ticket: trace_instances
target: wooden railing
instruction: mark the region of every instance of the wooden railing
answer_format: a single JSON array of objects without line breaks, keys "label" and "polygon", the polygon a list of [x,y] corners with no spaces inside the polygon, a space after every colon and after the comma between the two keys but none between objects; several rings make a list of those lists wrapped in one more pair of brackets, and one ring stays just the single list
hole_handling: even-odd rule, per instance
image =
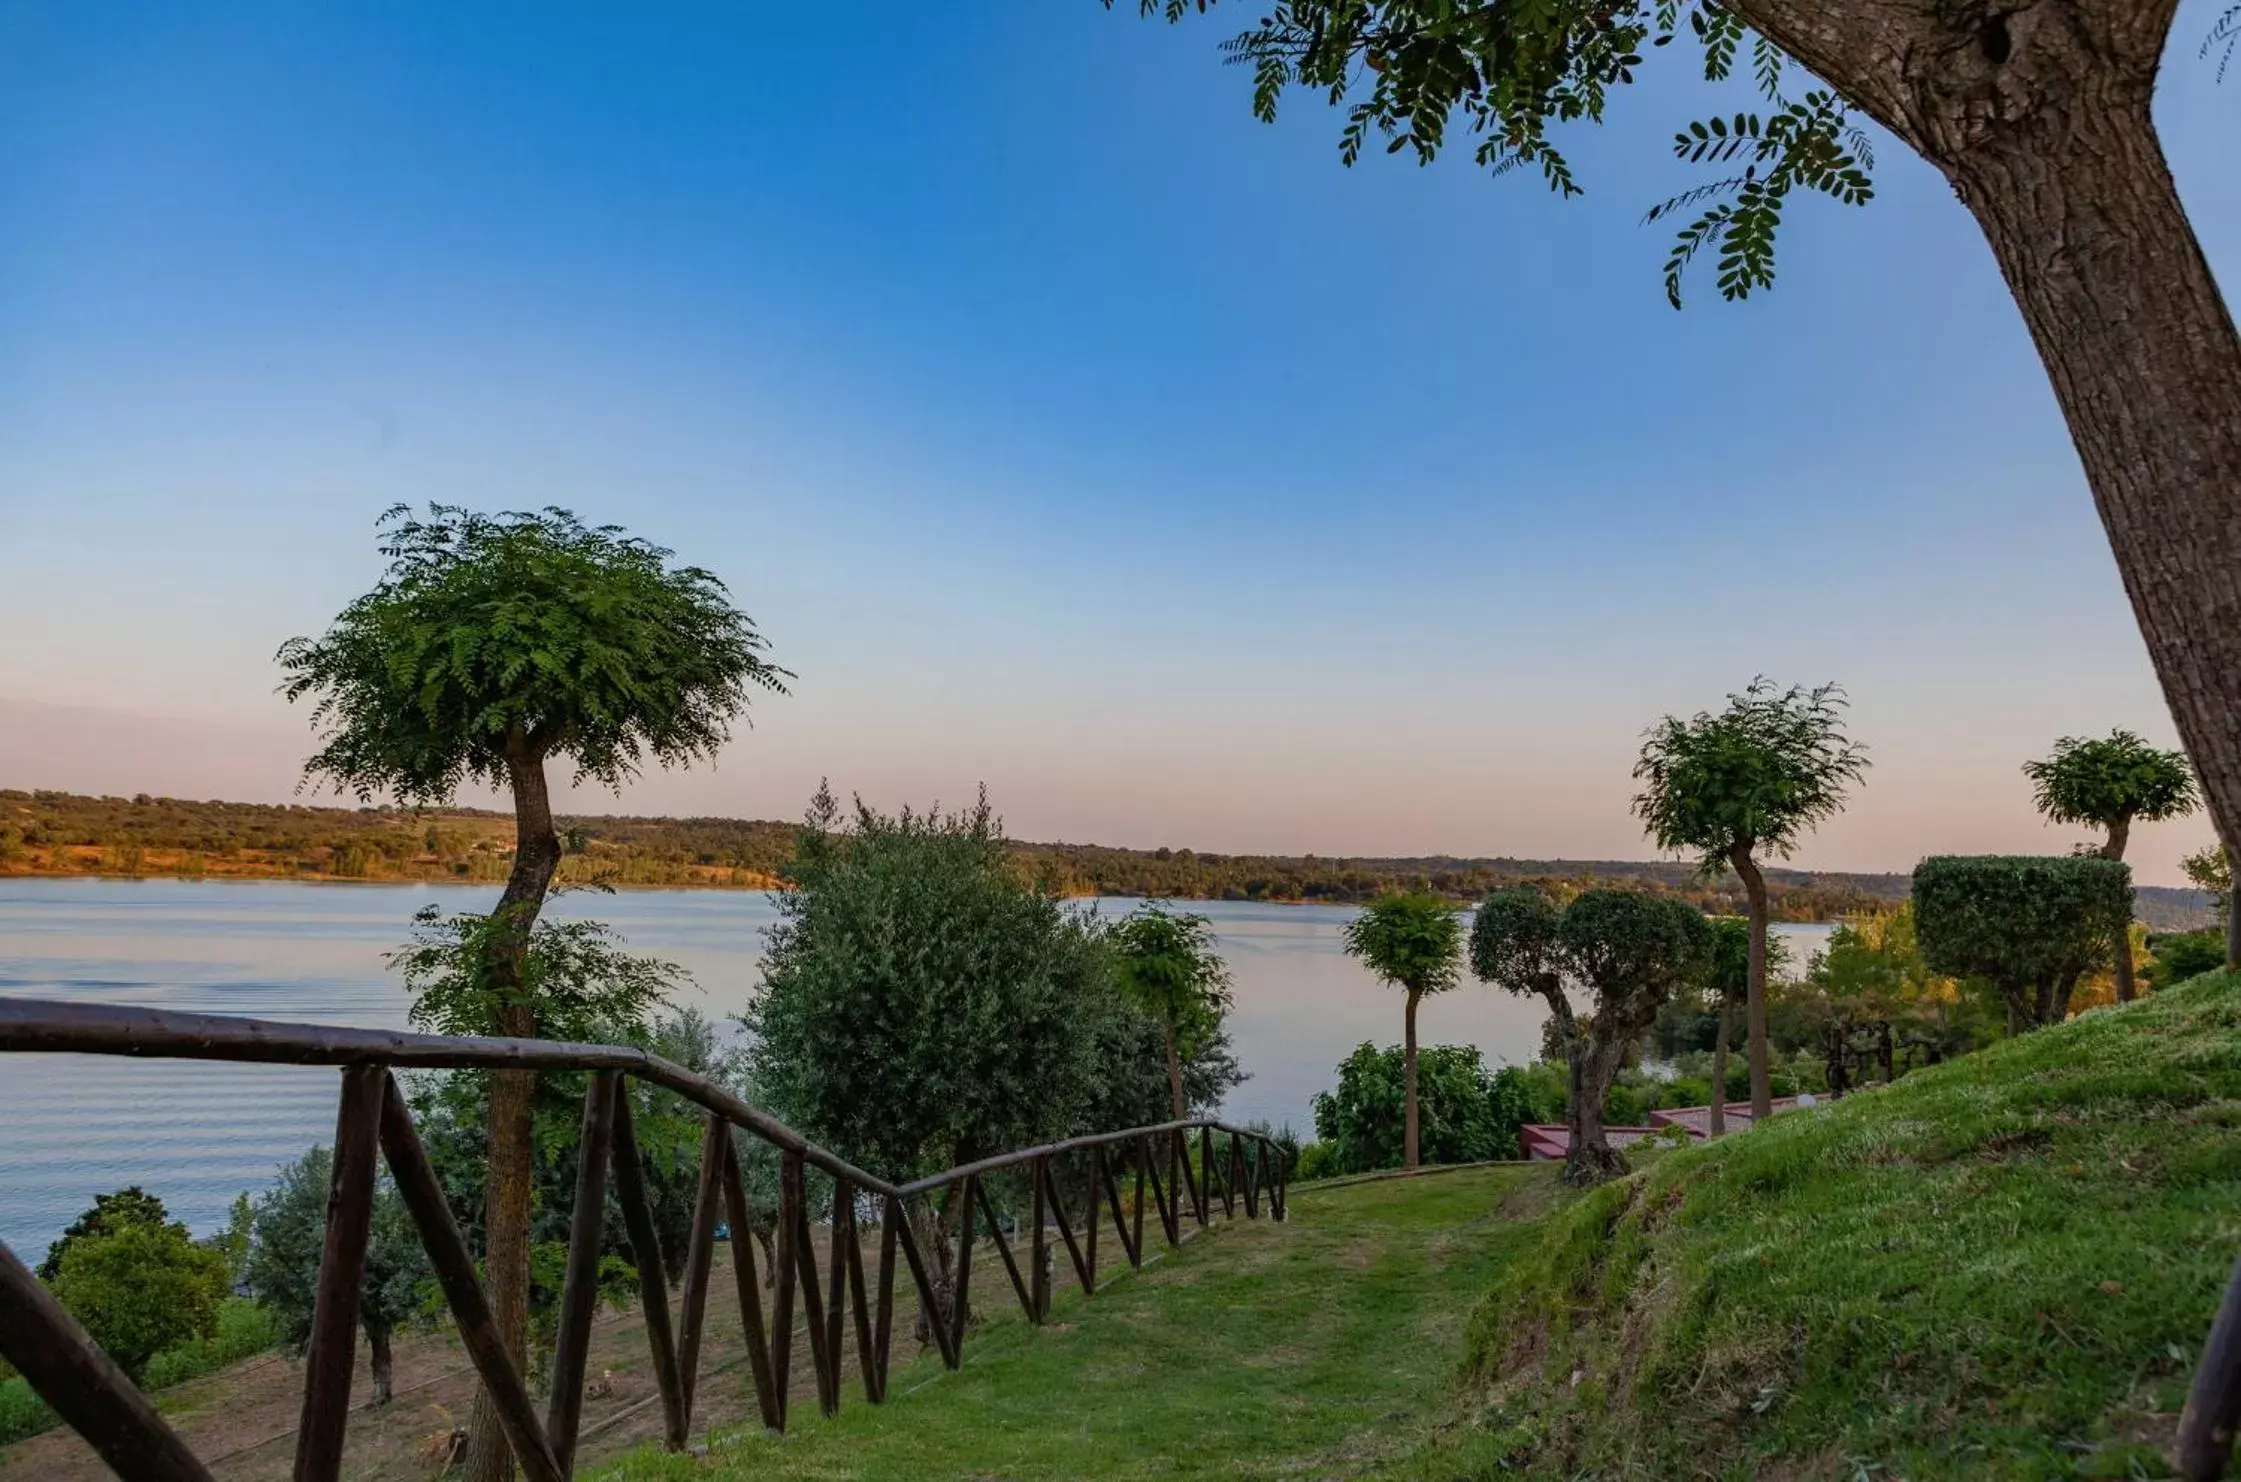
[{"label": "wooden railing", "polygon": [[[682,1450],[690,1429],[718,1224],[727,1222],[742,1328],[759,1413],[766,1427],[785,1429],[798,1299],[821,1410],[838,1411],[849,1327],[866,1401],[884,1400],[893,1346],[898,1252],[914,1286],[923,1325],[946,1366],[958,1368],[967,1334],[976,1221],[985,1228],[1028,1320],[1040,1324],[1050,1312],[1053,1228],[1084,1293],[1097,1289],[1099,1233],[1108,1214],[1126,1261],[1142,1264],[1147,1183],[1160,1234],[1171,1247],[1216,1212],[1285,1218],[1288,1169],[1283,1151],[1263,1134],[1201,1118],[1066,1139],[897,1185],[853,1166],[702,1076],[635,1048],[538,1040],[420,1035],[27,999],[0,999],[0,1053],[63,1052],[341,1067],[342,1083],[294,1469],[295,1482],[331,1482],[342,1463],[378,1148],[412,1217],[470,1359],[529,1482],[561,1482],[573,1473],[610,1172],[633,1256],[668,1447]],[[585,1097],[575,1200],[544,1415],[503,1342],[475,1266],[392,1072],[401,1069],[518,1069],[591,1073]],[[0,1350],[48,1404],[126,1479],[206,1479],[211,1475],[135,1386],[9,1250],[0,1244]],[[665,1087],[706,1112],[698,1182],[675,1325],[624,1078]],[[767,1321],[734,1127],[773,1146],[780,1161]],[[1014,1233],[1028,1244],[1024,1274],[986,1186],[995,1174],[1024,1177],[1028,1209]],[[813,1167],[832,1181],[825,1269],[820,1280],[806,1174]],[[925,1248],[922,1231],[957,1235],[954,1269],[941,1249]],[[877,1223],[875,1281],[866,1284],[865,1220]],[[1078,1183],[1078,1226],[1061,1194]]]}]

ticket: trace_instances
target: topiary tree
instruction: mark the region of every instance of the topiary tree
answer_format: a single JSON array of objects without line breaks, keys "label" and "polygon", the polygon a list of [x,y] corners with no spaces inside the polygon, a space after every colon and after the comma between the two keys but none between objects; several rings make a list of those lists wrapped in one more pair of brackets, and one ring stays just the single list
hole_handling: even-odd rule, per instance
[{"label": "topiary tree", "polygon": [[[2122,860],[2132,823],[2160,821],[2192,813],[2201,803],[2193,774],[2184,753],[2154,748],[2137,735],[2119,728],[2103,739],[2062,737],[2049,757],[2024,763],[2023,771],[2032,782],[2037,809],[2053,822],[2091,825],[2107,831],[2098,852],[2103,859]],[[2135,977],[2128,923],[2111,944],[2117,1001],[2129,1002],[2135,997]]]},{"label": "topiary tree", "polygon": [[[1424,1046],[1419,1055],[1420,1155],[1427,1166],[1519,1157],[1518,1129],[1533,1118],[1523,1073],[1511,1065],[1489,1070],[1475,1045]],[[1339,1064],[1334,1088],[1314,1095],[1312,1109],[1325,1174],[1375,1171],[1399,1166],[1405,1153],[1398,1132],[1404,1124],[1405,1078],[1404,1054],[1399,1046],[1382,1047],[1365,1042]]]},{"label": "topiary tree", "polygon": [[[1604,1105],[1632,1047],[1675,991],[1704,980],[1713,965],[1714,933],[1710,923],[1688,903],[1625,890],[1598,889],[1584,892],[1562,909],[1533,887],[1517,887],[1490,895],[1473,916],[1470,959],[1476,976],[1509,992],[1543,998],[1563,1045],[1568,1077],[1566,1113],[1569,1137],[1564,1180],[1575,1185],[1595,1182],[1627,1172],[1626,1160],[1608,1141],[1603,1122]],[[1574,984],[1594,994],[1595,1008],[1585,1020],[1575,1014],[1566,989]]]},{"label": "topiary tree", "polygon": [[138,1381],[156,1355],[190,1340],[209,1337],[216,1331],[220,1307],[229,1291],[229,1272],[222,1252],[195,1243],[182,1223],[119,1222],[69,1242],[51,1285],[56,1297],[125,1372]]},{"label": "topiary tree", "polygon": [[2093,856],[1948,856],[1923,859],[1913,875],[1914,916],[1922,957],[1933,972],[1988,980],[2005,1000],[2010,1034],[2061,1021],[2068,1016],[2069,998],[2080,977],[2106,960],[2116,933],[2132,919],[2133,892],[2126,864]]},{"label": "topiary tree", "polygon": [[1404,1127],[1402,1168],[1411,1171],[1420,1165],[1417,1012],[1423,996],[1452,988],[1458,980],[1462,926],[1456,913],[1443,899],[1427,893],[1397,892],[1378,896],[1344,927],[1345,951],[1364,963],[1379,979],[1403,989],[1407,994],[1404,1015]]},{"label": "topiary tree", "polygon": [[[322,1256],[331,1167],[330,1150],[319,1146],[282,1168],[275,1182],[255,1203],[243,1276],[246,1286],[273,1319],[279,1339],[301,1353],[310,1337]],[[416,1227],[386,1173],[376,1184],[360,1299],[360,1322],[368,1343],[373,1403],[387,1404],[393,1393],[392,1335],[420,1311],[420,1283],[431,1275]]]},{"label": "topiary tree", "polygon": [[1179,1121],[1190,1115],[1183,1066],[1220,1032],[1232,1001],[1227,966],[1215,947],[1211,924],[1203,914],[1170,912],[1151,902],[1122,920],[1111,931],[1120,985],[1127,998],[1161,1026],[1174,1117]]},{"label": "topiary tree", "polygon": [[[1772,286],[1777,230],[1802,195],[1859,205],[1871,197],[1872,150],[1857,115],[1874,119],[1938,170],[1980,226],[2047,370],[2169,706],[2206,787],[2222,840],[2241,846],[2241,625],[2233,621],[2241,559],[2241,338],[2169,174],[2151,112],[2178,0],[1465,0],[1267,0],[1228,52],[1252,71],[1252,108],[1266,120],[1294,85],[1346,110],[1339,153],[1350,164],[1374,141],[1428,163],[1452,139],[1470,137],[1476,161],[1498,173],[1522,166],[1568,197],[1581,189],[1554,135],[1563,123],[1598,122],[1623,85],[1695,42],[1707,81],[1725,83],[1744,61],[1763,102],[1756,111],[1719,112],[1669,136],[1674,154],[1711,175],[1647,213],[1679,226],[1663,275],[1676,307],[1685,270],[1700,256],[1716,261],[1720,293],[1735,299]],[[2206,46],[2230,60],[2241,34],[2241,7],[2225,6]],[[1212,0],[1138,0],[1175,21]]]},{"label": "topiary tree", "polygon": [[[278,652],[290,701],[311,697],[322,743],[304,773],[368,801],[383,794],[411,804],[448,804],[465,781],[508,790],[516,816],[516,849],[478,969],[502,1034],[539,1035],[539,1006],[524,980],[532,930],[563,853],[550,808],[548,762],[565,758],[575,777],[619,791],[649,760],[667,767],[715,757],[755,686],[782,692],[788,673],[765,660],[766,642],[710,572],[670,564],[671,553],[610,526],[588,527],[566,510],[489,515],[433,504],[424,520],[400,504],[380,518],[380,551],[391,563],[375,588],[346,607],[323,637],[292,639]],[[507,1070],[491,1074],[486,1268],[495,1316],[516,1364],[527,1355],[534,1074]],[[504,1482],[511,1458],[488,1396],[477,1395],[467,1467],[468,1482]]]},{"label": "topiary tree", "polygon": [[1791,856],[1807,832],[1841,810],[1847,789],[1864,775],[1867,765],[1862,747],[1848,740],[1843,731],[1844,694],[1836,684],[1779,690],[1761,676],[1716,715],[1701,712],[1686,723],[1669,715],[1651,728],[1633,773],[1644,785],[1632,805],[1661,849],[1697,852],[1707,874],[1732,868],[1745,887],[1750,927],[1746,1014],[1753,1117],[1764,1118],[1771,1110],[1766,1041],[1766,1010],[1768,899],[1760,858]]}]

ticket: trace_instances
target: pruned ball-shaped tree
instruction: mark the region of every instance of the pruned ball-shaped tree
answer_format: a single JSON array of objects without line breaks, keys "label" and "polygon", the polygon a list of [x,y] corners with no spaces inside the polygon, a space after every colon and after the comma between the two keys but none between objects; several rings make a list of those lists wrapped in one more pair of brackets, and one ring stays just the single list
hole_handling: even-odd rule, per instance
[{"label": "pruned ball-shaped tree", "polygon": [[1422,997],[1452,988],[1458,982],[1462,928],[1457,912],[1441,897],[1421,892],[1392,892],[1376,898],[1344,928],[1345,950],[1366,965],[1379,979],[1405,990],[1404,1033],[1404,1110],[1403,1169],[1419,1167],[1420,1142],[1417,1013]]},{"label": "pruned ball-shaped tree", "polygon": [[221,1305],[228,1292],[230,1273],[225,1257],[217,1250],[194,1242],[183,1224],[128,1221],[73,1241],[63,1254],[52,1286],[56,1297],[124,1371],[138,1380],[156,1355],[192,1339],[209,1337],[215,1330]]},{"label": "pruned ball-shaped tree", "polygon": [[[293,638],[278,651],[288,700],[310,699],[321,744],[304,773],[368,801],[385,794],[405,803],[444,804],[469,780],[510,791],[518,828],[512,870],[484,939],[483,989],[499,1003],[496,1028],[507,1035],[538,1035],[538,1005],[523,983],[531,932],[563,854],[549,799],[548,762],[565,759],[575,778],[618,790],[650,761],[666,768],[714,757],[755,687],[781,691],[788,673],[765,659],[766,642],[711,572],[670,562],[672,553],[611,526],[587,526],[565,509],[489,514],[434,504],[423,519],[401,504],[381,517],[379,550],[390,564],[377,586],[348,605],[321,638]],[[527,1356],[534,1076],[504,1070],[491,1075],[487,1258],[494,1314],[516,1363]],[[476,1403],[467,1482],[503,1482],[512,1463],[495,1410],[485,1396]]]},{"label": "pruned ball-shaped tree", "polygon": [[[1593,1183],[1628,1171],[1624,1157],[1607,1141],[1602,1109],[1632,1047],[1675,992],[1704,981],[1711,971],[1716,939],[1710,922],[1692,905],[1635,891],[1603,889],[1584,892],[1561,911],[1535,888],[1519,887],[1495,893],[1477,909],[1472,928],[1471,959],[1475,975],[1514,994],[1538,996],[1548,1003],[1555,1032],[1563,1039],[1568,1070],[1566,1182]],[[1574,986],[1592,995],[1595,1008],[1584,1020],[1573,1012],[1567,991]]]},{"label": "pruned ball-shaped tree", "polygon": [[2070,996],[2081,976],[2106,962],[2117,932],[2129,926],[2135,899],[2128,865],[2096,856],[1941,856],[1922,860],[1913,874],[1914,915],[1922,958],[1937,974],[1984,979],[1995,987],[2006,1003],[2010,1033],[2059,1022],[2068,1016]]},{"label": "pruned ball-shaped tree", "polygon": [[[2032,782],[2037,809],[2052,822],[2090,825],[2106,831],[2097,853],[2106,859],[2122,860],[2133,823],[2159,821],[2191,814],[2201,803],[2194,776],[2184,753],[2153,747],[2138,735],[2120,728],[2105,738],[2061,737],[2049,757],[2024,763],[2023,771]],[[2112,944],[2116,997],[2128,1003],[2136,994],[2128,927]]]}]

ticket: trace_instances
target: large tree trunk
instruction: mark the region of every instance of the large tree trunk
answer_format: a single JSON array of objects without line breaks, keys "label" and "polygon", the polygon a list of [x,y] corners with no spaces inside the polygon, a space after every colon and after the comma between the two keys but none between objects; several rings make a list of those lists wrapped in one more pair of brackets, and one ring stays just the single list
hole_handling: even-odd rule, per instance
[{"label": "large tree trunk", "polygon": [[[487,1293],[506,1349],[519,1370],[527,1371],[534,1144],[533,1112],[537,1075],[530,1071],[490,1072],[490,1128],[485,1220]],[[509,740],[507,762],[517,821],[517,846],[511,875],[495,911],[485,971],[500,999],[519,999],[530,935],[559,863],[561,848],[553,823],[542,758],[517,726]],[[470,1436],[463,1470],[467,1482],[508,1482],[513,1458],[488,1392],[478,1388],[469,1426]],[[496,1028],[506,1036],[533,1036],[538,1032],[534,1004],[502,1001]]]},{"label": "large tree trunk", "polygon": [[[2114,940],[2112,961],[2116,998],[2119,1003],[2131,1003],[2136,995],[2135,969],[2132,955],[2130,921],[2118,929]],[[2110,823],[2108,837],[2099,851],[2102,857],[2114,861],[2121,861],[2128,841],[2130,817],[2121,815]]]},{"label": "large tree trunk", "polygon": [[1887,126],[1940,169],[1981,226],[2052,381],[2162,688],[2228,849],[2241,845],[2241,482],[2241,339],[2183,209],[2151,123],[2151,94],[2178,0],[2024,0],[1995,7],[1952,0],[1731,0],[1733,10]]},{"label": "large tree trunk", "polygon": [[1165,1051],[1172,1098],[1172,1115],[1177,1120],[1183,1120],[1189,1115],[1181,1070],[1177,1037],[1175,1027],[1171,1023],[1165,1026]]},{"label": "large tree trunk", "polygon": [[1751,842],[1743,841],[1730,850],[1730,862],[1745,887],[1748,906],[1748,934],[1746,1012],[1747,1048],[1752,1116],[1755,1124],[1771,1115],[1771,1096],[1767,1040],[1766,974],[1767,964],[1768,898],[1764,876],[1752,855]]},{"label": "large tree trunk", "polygon": [[1621,1153],[1609,1145],[1604,1123],[1604,1106],[1625,1052],[1625,1040],[1600,1029],[1573,1039],[1571,1095],[1568,1111],[1568,1149],[1563,1181],[1570,1186],[1586,1186],[1626,1174],[1630,1167]]},{"label": "large tree trunk", "polygon": [[1708,1110],[1708,1133],[1711,1138],[1722,1137],[1725,1131],[1726,1086],[1732,1029],[1732,999],[1724,988],[1720,991],[1717,1015],[1717,1035],[1713,1056],[1713,1087]]},{"label": "large tree trunk", "polygon": [[1404,1170],[1415,1170],[1419,1165],[1419,1131],[1417,1011],[1421,995],[1416,989],[1409,989],[1405,1012],[1404,1063]]}]

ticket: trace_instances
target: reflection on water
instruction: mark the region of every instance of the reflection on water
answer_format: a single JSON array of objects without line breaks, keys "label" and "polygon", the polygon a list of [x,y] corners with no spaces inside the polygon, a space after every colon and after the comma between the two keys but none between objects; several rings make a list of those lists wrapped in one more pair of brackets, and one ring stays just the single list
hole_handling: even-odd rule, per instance
[{"label": "reflection on water", "polygon": [[[449,910],[488,909],[496,887],[85,880],[0,880],[0,994],[142,1005],[364,1027],[405,1028],[405,997],[381,959],[404,939],[414,910],[433,902]],[[0,1238],[32,1262],[95,1194],[138,1182],[199,1232],[216,1227],[236,1193],[263,1188],[278,1163],[331,1136],[336,1071],[62,1056],[0,1056]],[[1377,984],[1340,950],[1345,908],[1196,902],[1213,921],[1236,983],[1233,1042],[1252,1079],[1230,1096],[1225,1115],[1311,1128],[1310,1099],[1356,1043],[1400,1039],[1402,996]],[[701,988],[686,999],[719,1021],[743,1008],[755,982],[763,928],[776,918],[766,897],[744,892],[639,891],[566,894],[550,906],[554,916],[602,918],[635,949],[662,954],[689,968]],[[1541,1009],[1472,983],[1424,1002],[1419,1025],[1423,1043],[1475,1042],[1493,1062],[1529,1060],[1538,1043]],[[1136,902],[1107,899],[1097,909],[1119,915]],[[1782,928],[1818,940],[1823,928]]]}]

